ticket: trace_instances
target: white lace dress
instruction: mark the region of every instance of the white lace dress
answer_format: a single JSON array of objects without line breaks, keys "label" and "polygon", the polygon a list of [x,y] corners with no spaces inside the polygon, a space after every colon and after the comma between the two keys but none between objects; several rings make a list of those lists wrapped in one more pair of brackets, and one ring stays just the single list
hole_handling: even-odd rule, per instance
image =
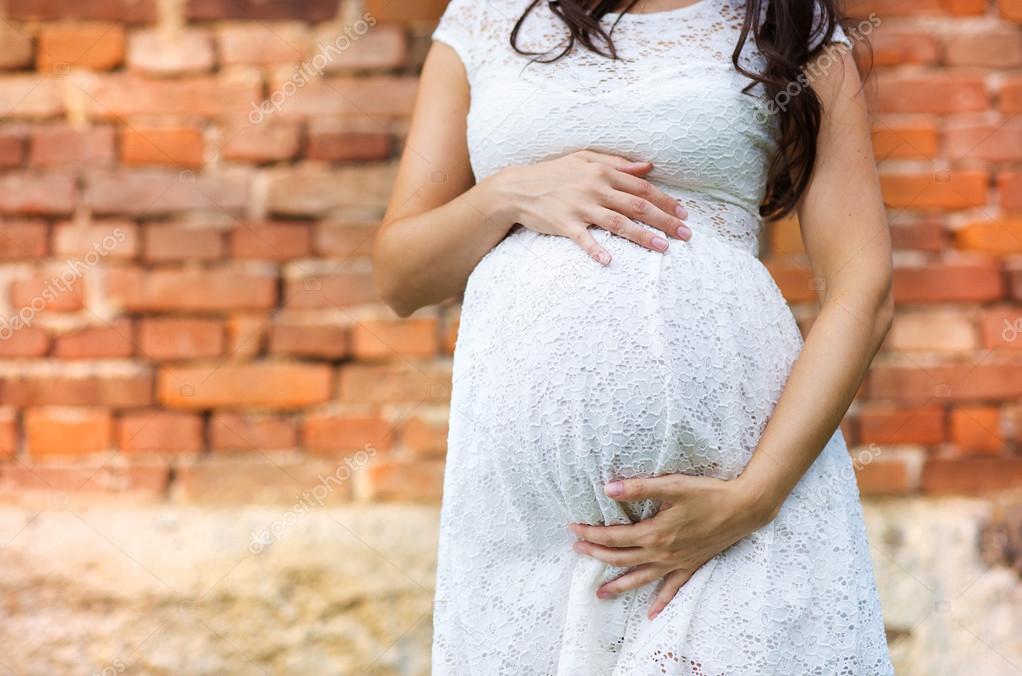
[{"label": "white lace dress", "polygon": [[[707,562],[653,622],[646,617],[656,583],[607,601],[595,597],[596,588],[624,571],[574,552],[567,523],[622,524],[653,515],[653,503],[620,504],[604,496],[603,485],[613,478],[679,473],[735,478],[750,459],[802,344],[793,316],[757,254],[767,167],[776,149],[775,121],[742,89],[748,82],[729,62],[743,14],[740,0],[706,0],[678,10],[622,17],[613,34],[622,61],[612,61],[581,49],[555,64],[532,63],[511,49],[508,36],[530,0],[452,0],[433,38],[453,46],[466,66],[471,88],[468,136],[472,167],[478,180],[508,165],[534,163],[585,148],[655,162],[651,180],[687,205],[694,234],[688,243],[675,240],[663,256],[598,230],[595,235],[614,257],[609,268],[594,263],[571,241],[517,228],[481,260],[467,283],[456,350],[434,621],[433,672],[436,676],[542,675],[577,676],[714,675],[769,676],[871,676],[892,674],[851,458],[837,432],[771,523]],[[522,29],[520,46],[542,52],[560,43],[566,29],[542,1]],[[751,43],[744,59],[753,67],[761,60]]]}]

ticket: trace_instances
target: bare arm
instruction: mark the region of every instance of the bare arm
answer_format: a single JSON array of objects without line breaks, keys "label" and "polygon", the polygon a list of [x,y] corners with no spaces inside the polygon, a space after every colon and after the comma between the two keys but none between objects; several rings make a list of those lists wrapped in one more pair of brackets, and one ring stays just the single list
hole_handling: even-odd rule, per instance
[{"label": "bare arm", "polygon": [[[431,49],[423,69],[414,115],[391,201],[374,248],[374,272],[382,297],[402,317],[421,307],[460,295],[474,266],[518,223],[539,233],[569,237],[604,266],[612,263],[608,252],[598,245],[588,229],[592,224],[658,252],[666,251],[669,238],[687,240],[692,234],[682,220],[688,215],[678,202],[642,178],[652,170],[652,164],[584,150],[549,161],[521,167],[508,167],[476,184],[470,165],[466,137],[466,118],[469,108],[469,87],[464,66],[452,48],[439,42]],[[634,221],[638,219],[662,231],[659,235],[643,228]]]},{"label": "bare arm", "polygon": [[759,496],[772,517],[836,430],[889,328],[893,315],[891,247],[890,237],[871,144],[869,123],[858,73],[850,53],[811,83],[823,102],[825,112],[818,141],[818,158],[811,183],[797,210],[814,277],[822,282],[822,306],[757,449],[741,478]]}]

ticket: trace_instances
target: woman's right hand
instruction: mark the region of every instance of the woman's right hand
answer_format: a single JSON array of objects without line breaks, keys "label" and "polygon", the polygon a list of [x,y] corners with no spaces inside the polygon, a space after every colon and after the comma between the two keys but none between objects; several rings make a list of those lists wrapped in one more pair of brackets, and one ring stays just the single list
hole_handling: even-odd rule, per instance
[{"label": "woman's right hand", "polygon": [[[595,260],[604,265],[610,264],[610,254],[600,246],[589,230],[591,224],[654,251],[663,252],[668,249],[668,237],[688,241],[692,232],[683,221],[688,215],[683,205],[642,178],[654,168],[650,162],[633,162],[620,157],[589,151],[579,151],[556,159],[531,165],[509,167],[486,179],[515,222],[538,233],[568,237],[574,241]],[[646,223],[660,232],[651,232],[634,221]]]}]

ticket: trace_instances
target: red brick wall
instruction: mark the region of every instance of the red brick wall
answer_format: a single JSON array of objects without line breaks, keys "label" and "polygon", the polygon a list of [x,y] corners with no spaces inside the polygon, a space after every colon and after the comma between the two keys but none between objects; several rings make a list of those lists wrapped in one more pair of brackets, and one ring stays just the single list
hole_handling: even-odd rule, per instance
[{"label": "red brick wall", "polygon": [[[368,246],[386,201],[431,24],[444,2],[306,1],[6,0],[6,19],[0,23],[0,492],[10,496],[116,494],[187,501],[291,499],[340,467],[351,477],[335,499],[435,499],[439,496],[456,307],[432,309],[400,322],[374,299]],[[856,0],[849,9],[860,15],[879,12],[872,97],[876,113],[876,141],[898,254],[895,286],[901,310],[886,347],[845,425],[869,493],[986,492],[1022,482],[1022,351],[1022,30],[1019,0]],[[792,222],[773,228],[768,263],[806,326],[812,321],[813,284]],[[323,43],[337,48],[317,61]]]}]

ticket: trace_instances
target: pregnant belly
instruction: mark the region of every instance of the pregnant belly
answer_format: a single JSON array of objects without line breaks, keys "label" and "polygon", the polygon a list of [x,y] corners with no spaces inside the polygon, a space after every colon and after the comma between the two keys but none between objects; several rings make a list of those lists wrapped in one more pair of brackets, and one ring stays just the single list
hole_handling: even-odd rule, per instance
[{"label": "pregnant belly", "polygon": [[651,252],[605,232],[593,231],[614,258],[606,269],[592,261],[569,240],[517,230],[479,262],[467,285],[455,358],[450,462],[472,462],[474,470],[520,495],[522,508],[540,513],[566,512],[570,519],[612,524],[646,517],[655,504],[620,505],[604,497],[601,486],[614,478],[681,472],[727,479],[737,476],[750,457],[802,343],[796,324],[768,272],[754,256],[712,235],[697,232],[689,242],[673,241],[667,254]]}]

